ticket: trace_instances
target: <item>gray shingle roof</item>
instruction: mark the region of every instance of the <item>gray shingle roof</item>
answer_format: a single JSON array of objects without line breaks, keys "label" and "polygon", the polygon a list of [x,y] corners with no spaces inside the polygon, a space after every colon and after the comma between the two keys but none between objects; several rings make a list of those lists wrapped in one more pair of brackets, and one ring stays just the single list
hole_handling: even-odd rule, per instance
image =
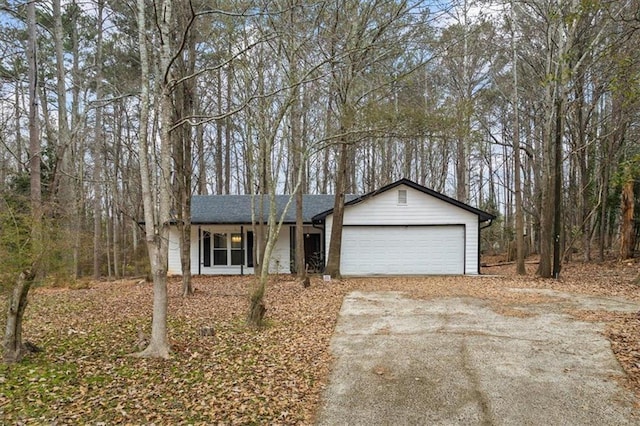
[{"label": "gray shingle roof", "polygon": [[[251,212],[251,195],[208,195],[208,196],[192,196],[192,224],[248,224],[252,223]],[[345,205],[353,205],[364,201],[369,198],[403,184],[478,215],[480,221],[494,220],[495,216],[489,213],[473,207],[413,182],[407,179],[401,179],[377,190],[361,196],[351,195],[345,195]],[[333,212],[335,195],[319,194],[318,195],[303,195],[303,219],[305,223],[310,223],[314,220],[323,220]],[[287,202],[290,195],[276,195],[276,207],[278,220]],[[286,213],[284,223],[295,223],[296,204],[294,199]],[[269,195],[264,195],[264,219],[267,220],[269,209]],[[255,196],[256,212],[258,211],[260,196]],[[260,219],[257,214],[256,220]]]},{"label": "gray shingle roof", "polygon": [[[208,195],[206,196],[192,196],[192,224],[251,224],[251,195]],[[321,195],[303,195],[303,216],[304,222],[311,222],[312,217],[334,207],[334,195],[319,194]],[[289,195],[276,195],[276,209],[279,218],[289,198]],[[286,213],[284,223],[295,223],[296,205],[294,198]],[[264,195],[264,219],[268,219],[269,205],[269,196]],[[260,196],[255,196],[255,208],[257,213],[259,206]],[[357,197],[352,195],[346,197],[347,201]],[[260,219],[256,213],[256,220]]]}]

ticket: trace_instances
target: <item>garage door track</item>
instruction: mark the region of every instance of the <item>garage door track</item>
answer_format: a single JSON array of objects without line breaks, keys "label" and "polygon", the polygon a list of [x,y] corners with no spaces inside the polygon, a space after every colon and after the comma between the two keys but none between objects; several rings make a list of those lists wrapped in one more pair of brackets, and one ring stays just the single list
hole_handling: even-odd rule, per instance
[{"label": "garage door track", "polygon": [[625,374],[617,362],[605,337],[602,324],[578,321],[561,312],[564,307],[637,311],[640,307],[622,300],[590,298],[546,291],[557,303],[531,305],[522,317],[500,315],[492,310],[488,301],[471,298],[445,298],[430,300],[415,300],[397,292],[353,292],[345,298],[332,342],[332,351],[336,359],[318,419],[319,425],[474,425],[607,425],[640,424],[633,411],[634,396],[620,384]]}]

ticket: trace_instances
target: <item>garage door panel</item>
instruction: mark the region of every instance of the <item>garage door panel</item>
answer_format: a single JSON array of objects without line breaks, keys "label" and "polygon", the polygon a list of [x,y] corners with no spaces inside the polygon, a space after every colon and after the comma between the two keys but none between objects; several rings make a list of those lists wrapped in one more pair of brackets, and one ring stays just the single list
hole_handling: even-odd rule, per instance
[{"label": "garage door panel", "polygon": [[347,226],[343,227],[341,272],[345,275],[392,275],[413,274],[417,275],[430,274],[464,274],[464,226],[458,224],[452,226],[365,226],[351,227]]}]

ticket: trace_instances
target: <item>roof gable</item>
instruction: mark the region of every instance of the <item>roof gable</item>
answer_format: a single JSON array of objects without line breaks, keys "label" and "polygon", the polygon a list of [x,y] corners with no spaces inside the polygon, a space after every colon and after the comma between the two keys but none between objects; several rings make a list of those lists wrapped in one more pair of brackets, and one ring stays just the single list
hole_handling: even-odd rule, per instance
[{"label": "roof gable", "polygon": [[[481,222],[487,221],[495,219],[495,216],[489,213],[473,207],[433,190],[418,184],[408,179],[404,178],[369,193],[355,198],[345,203],[345,207],[358,204],[370,199],[380,194],[395,188],[401,185],[405,185],[422,193],[426,194],[450,204],[474,214],[478,216]],[[325,211],[314,216],[312,221],[319,221],[323,220],[334,212],[332,207]]]}]

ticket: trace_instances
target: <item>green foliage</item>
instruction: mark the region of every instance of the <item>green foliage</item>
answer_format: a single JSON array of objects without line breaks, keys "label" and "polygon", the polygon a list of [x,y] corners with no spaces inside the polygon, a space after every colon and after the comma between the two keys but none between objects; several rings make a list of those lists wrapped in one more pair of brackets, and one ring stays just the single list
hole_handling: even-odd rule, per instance
[{"label": "green foliage", "polygon": [[32,238],[32,223],[29,194],[30,192],[29,175],[25,173],[15,175],[9,178],[9,184],[6,190],[0,192],[0,293],[11,288],[20,272],[31,267],[37,262],[49,284],[61,284],[68,285],[71,278],[68,274],[68,256],[72,243],[60,227],[56,218],[45,214],[40,225],[43,230],[42,241],[34,242]]},{"label": "green foliage", "polygon": [[[623,185],[632,180],[636,182],[634,191],[637,193],[640,186],[638,183],[640,180],[640,153],[638,153],[626,161],[620,163],[615,173],[612,177],[610,187],[609,196],[606,201],[609,211],[609,218],[615,221],[618,217],[620,210],[620,203]],[[638,205],[639,199],[635,199],[636,205]],[[638,212],[635,213],[636,217],[638,216]]]},{"label": "green foliage", "polygon": [[[28,200],[24,195],[24,176],[17,176],[12,179],[7,191],[0,194],[0,291],[4,291],[6,286],[11,287],[15,278],[22,270],[30,266],[32,262],[31,223],[28,204]],[[27,194],[28,192],[28,180],[27,182]]]}]

